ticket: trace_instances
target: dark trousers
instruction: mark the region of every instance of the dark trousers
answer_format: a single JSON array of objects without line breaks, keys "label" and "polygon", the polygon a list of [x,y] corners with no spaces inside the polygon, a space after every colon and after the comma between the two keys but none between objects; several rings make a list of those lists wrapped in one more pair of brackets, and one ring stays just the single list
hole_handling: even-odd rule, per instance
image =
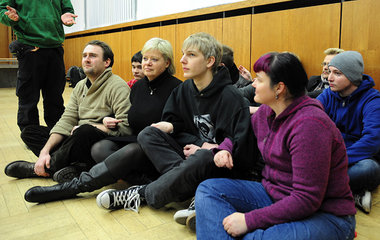
[{"label": "dark trousers", "polygon": [[156,170],[138,143],[128,143],[123,146],[108,139],[104,139],[96,143],[92,146],[91,153],[92,157],[97,163],[104,162],[108,169],[111,175],[116,179],[122,179],[133,185],[140,185],[149,183],[158,178],[160,174]]},{"label": "dark trousers", "polygon": [[146,186],[145,193],[145,198],[148,204],[155,208],[160,208],[171,202],[177,202],[186,200],[194,196],[197,186],[204,180],[209,178],[224,177],[231,177],[231,172],[225,168],[220,168],[216,167],[213,160],[214,154],[209,150],[202,149],[197,151],[185,159],[182,149],[171,136],[154,127],[146,127],[138,136],[138,141],[147,156],[158,171],[162,174],[159,178]]},{"label": "dark trousers", "polygon": [[[50,162],[51,166],[47,171],[51,174],[69,165],[76,165],[80,167],[85,171],[89,170],[96,163],[91,156],[91,148],[93,144],[109,136],[109,135],[89,124],[85,124],[77,128],[71,136],[67,137],[57,146],[50,152],[51,158]],[[49,138],[49,132],[47,127],[35,125],[31,126],[25,127],[21,134],[21,138],[25,143],[33,152],[37,157]]]},{"label": "dark trousers", "polygon": [[53,48],[41,48],[36,51],[32,51],[32,47],[24,44],[20,44],[23,51],[17,55],[19,66],[17,77],[16,95],[18,96],[18,108],[17,123],[21,131],[28,125],[40,125],[39,120],[39,116],[37,107],[40,97],[40,91],[42,91],[44,112],[44,119],[47,126],[51,129],[59,119],[64,111],[64,102],[62,96],[64,89],[66,80],[65,77],[65,70],[63,58],[63,47]]}]

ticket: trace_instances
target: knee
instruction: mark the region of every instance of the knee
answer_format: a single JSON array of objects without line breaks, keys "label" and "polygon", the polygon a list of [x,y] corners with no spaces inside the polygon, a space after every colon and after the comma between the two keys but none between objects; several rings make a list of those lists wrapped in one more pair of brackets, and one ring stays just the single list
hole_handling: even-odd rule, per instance
[{"label": "knee", "polygon": [[191,167],[198,168],[196,167],[203,168],[207,167],[210,171],[215,165],[213,159],[213,155],[212,151],[204,149],[199,149],[193,154],[189,156],[188,160],[192,160],[187,162],[193,166]]},{"label": "knee", "polygon": [[103,148],[102,140],[94,144],[91,148],[91,156],[97,163],[102,162],[105,158]]},{"label": "knee", "polygon": [[49,135],[50,130],[48,127],[37,125],[29,125],[22,129],[20,136],[22,140],[26,143],[30,141],[31,140],[35,141],[37,138],[48,137]]},{"label": "knee", "polygon": [[35,134],[34,127],[33,125],[29,125],[29,126],[24,127],[20,134],[21,139],[25,142],[26,141],[32,136]]},{"label": "knee", "polygon": [[195,202],[198,203],[204,202],[204,199],[208,196],[213,195],[218,193],[216,192],[215,191],[215,186],[219,185],[218,184],[218,179],[209,179],[205,180],[199,184],[196,190],[195,198]]},{"label": "knee", "polygon": [[365,159],[358,162],[354,165],[349,168],[349,172],[354,171],[358,171],[372,175],[377,176],[375,175],[380,175],[380,167],[379,163],[376,162],[378,161],[371,159]]},{"label": "knee", "polygon": [[114,150],[116,144],[113,142],[109,140],[101,140],[92,145],[91,150],[91,157],[98,163],[103,161],[109,156],[110,152],[116,151],[116,149]]},{"label": "knee", "polygon": [[150,140],[155,138],[159,135],[159,131],[162,131],[155,127],[149,126],[147,127],[146,127],[139,133],[137,137],[137,141],[142,144],[143,144],[150,141]]},{"label": "knee", "polygon": [[73,137],[74,135],[77,136],[89,136],[87,135],[92,132],[97,128],[89,124],[82,124],[84,125],[80,125],[73,133]]},{"label": "knee", "polygon": [[215,179],[207,179],[205,180],[198,185],[196,192],[196,196],[201,197],[204,193],[208,193],[211,185],[213,184],[213,180]]}]

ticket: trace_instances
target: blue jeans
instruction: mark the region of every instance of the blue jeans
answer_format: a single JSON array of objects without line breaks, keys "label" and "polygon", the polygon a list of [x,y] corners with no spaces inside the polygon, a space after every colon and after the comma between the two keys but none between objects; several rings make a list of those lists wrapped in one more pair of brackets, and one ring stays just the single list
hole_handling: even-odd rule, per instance
[{"label": "blue jeans", "polygon": [[376,160],[372,159],[363,159],[354,164],[349,166],[348,170],[348,174],[350,179],[350,186],[353,193],[359,193],[365,190],[373,191],[380,183],[380,165]]},{"label": "blue jeans", "polygon": [[[201,183],[196,192],[195,202],[196,212],[196,234],[198,240],[207,239],[234,239],[224,230],[222,222],[225,217],[235,212],[246,212],[271,205],[273,202],[265,190],[261,183],[252,181],[224,179],[209,179]],[[242,239],[338,239],[354,239],[356,221],[354,216],[349,216],[339,217],[332,214],[320,212],[317,212],[308,218],[303,220],[275,225],[266,229],[257,229],[242,236]]]}]

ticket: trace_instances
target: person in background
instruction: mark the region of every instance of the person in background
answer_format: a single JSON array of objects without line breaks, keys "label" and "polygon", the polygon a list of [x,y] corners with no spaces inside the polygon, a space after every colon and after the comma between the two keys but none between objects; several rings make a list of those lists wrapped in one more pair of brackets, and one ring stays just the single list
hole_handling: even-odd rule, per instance
[{"label": "person in background", "polygon": [[325,57],[321,65],[322,65],[322,74],[317,76],[310,76],[309,81],[307,86],[308,96],[315,98],[320,94],[324,91],[323,90],[329,87],[328,78],[329,72],[328,65],[332,58],[336,55],[344,51],[343,49],[335,48],[329,48],[324,51]]},{"label": "person in background", "polygon": [[134,79],[131,80],[127,82],[127,83],[130,88],[139,80],[145,77],[144,72],[142,68],[142,54],[140,50],[139,52],[135,53],[132,58],[131,60],[132,66],[132,74],[133,72]]},{"label": "person in background", "polygon": [[[27,145],[35,154],[39,153],[37,163],[20,160],[9,163],[5,168],[5,174],[11,177],[20,178],[43,177],[52,177],[54,181],[63,182],[96,164],[91,155],[91,146],[100,140],[112,136],[123,136],[132,134],[128,121],[128,111],[131,105],[129,99],[130,89],[124,80],[111,72],[114,61],[114,55],[110,47],[105,43],[97,40],[93,40],[86,44],[82,54],[82,66],[87,77],[78,82],[71,95],[65,111],[62,116],[49,133],[41,130],[41,126],[28,126],[22,132],[21,137]],[[110,119],[109,116],[114,116],[117,120]]]},{"label": "person in background", "polygon": [[232,80],[233,86],[237,87],[242,96],[248,100],[250,105],[250,113],[253,114],[258,108],[259,104],[254,101],[255,91],[254,87],[252,85],[252,78],[250,73],[247,69],[240,65],[238,69],[234,62],[234,54],[233,49],[226,45],[223,45],[223,53],[221,63],[222,65],[226,66],[229,71]]},{"label": "person in background", "polygon": [[175,72],[173,61],[173,52],[171,44],[166,40],[159,38],[152,38],[146,42],[142,50],[143,57],[142,64],[142,68],[145,74],[144,78],[136,82],[131,90],[130,99],[132,105],[128,112],[128,120],[133,132],[131,136],[117,137],[109,137],[94,144],[91,150],[91,154],[97,164],[88,171],[82,172],[79,177],[76,177],[67,182],[52,186],[44,187],[37,186],[30,189],[25,193],[25,199],[29,202],[46,202],[63,199],[73,198],[80,193],[93,191],[107,185],[114,183],[119,179],[123,179],[132,184],[145,184],[154,180],[158,177],[157,171],[147,158],[137,141],[137,135],[140,131],[154,122],[160,121],[163,109],[167,99],[171,93],[182,81],[173,76]]},{"label": "person in background", "polygon": [[[227,179],[208,179],[201,183],[197,189],[195,199],[197,239],[231,239],[235,238],[254,239],[353,239],[355,234],[355,207],[347,173],[348,162],[343,139],[338,129],[324,111],[320,102],[305,95],[306,86],[308,81],[306,73],[301,63],[296,56],[290,53],[269,53],[260,57],[254,65],[256,79],[253,84],[256,89],[255,101],[262,104],[258,110],[251,118],[252,127],[265,163],[262,173],[263,177],[262,182]],[[223,151],[225,155],[234,158],[231,151]],[[220,160],[214,157],[215,164]]]},{"label": "person in background", "polygon": [[370,213],[372,201],[371,193],[380,183],[380,167],[379,163],[380,157],[380,94],[378,90],[374,89],[374,81],[370,76],[363,74],[364,68],[364,64],[363,59],[360,53],[355,51],[345,51],[332,58],[329,64],[329,74],[328,79],[330,87],[321,94],[317,98],[323,105],[326,112],[335,123],[342,135],[346,145],[349,164],[348,173],[350,180],[350,186],[354,196],[356,205],[365,212]]},{"label": "person in background", "polygon": [[40,91],[42,92],[44,113],[44,118],[48,131],[52,128],[60,118],[65,109],[62,95],[66,84],[64,60],[63,57],[64,51],[62,45],[65,36],[62,24],[69,26],[75,24],[75,14],[70,0],[52,0],[45,3],[39,1],[17,0],[4,0],[0,2],[0,22],[11,27],[18,39],[11,43],[9,47],[11,52],[17,57],[19,66],[17,77],[16,95],[18,96],[18,106],[17,123],[21,131],[26,127],[32,125],[40,125],[38,110],[37,105],[40,98]]}]

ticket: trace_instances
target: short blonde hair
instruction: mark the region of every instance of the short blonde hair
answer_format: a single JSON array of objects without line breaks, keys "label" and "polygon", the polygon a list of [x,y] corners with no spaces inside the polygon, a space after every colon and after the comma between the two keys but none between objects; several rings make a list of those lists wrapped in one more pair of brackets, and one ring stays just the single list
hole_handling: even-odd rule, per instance
[{"label": "short blonde hair", "polygon": [[146,42],[144,46],[140,52],[144,55],[147,51],[154,50],[158,50],[163,56],[165,61],[169,61],[169,67],[167,68],[170,75],[176,74],[175,73],[175,67],[173,63],[174,62],[173,51],[172,45],[171,45],[169,41],[159,38],[155,37],[157,38],[152,38]]},{"label": "short blonde hair", "polygon": [[325,55],[336,55],[340,53],[344,52],[344,50],[339,48],[329,48],[324,51]]},{"label": "short blonde hair", "polygon": [[212,68],[213,73],[215,73],[217,69],[221,62],[223,51],[221,43],[218,42],[214,37],[207,33],[201,32],[200,33],[196,33],[191,35],[187,38],[185,40],[183,43],[182,49],[185,50],[191,47],[195,47],[196,48],[203,54],[205,59],[212,57],[210,56],[214,56],[215,60],[215,62]]}]

